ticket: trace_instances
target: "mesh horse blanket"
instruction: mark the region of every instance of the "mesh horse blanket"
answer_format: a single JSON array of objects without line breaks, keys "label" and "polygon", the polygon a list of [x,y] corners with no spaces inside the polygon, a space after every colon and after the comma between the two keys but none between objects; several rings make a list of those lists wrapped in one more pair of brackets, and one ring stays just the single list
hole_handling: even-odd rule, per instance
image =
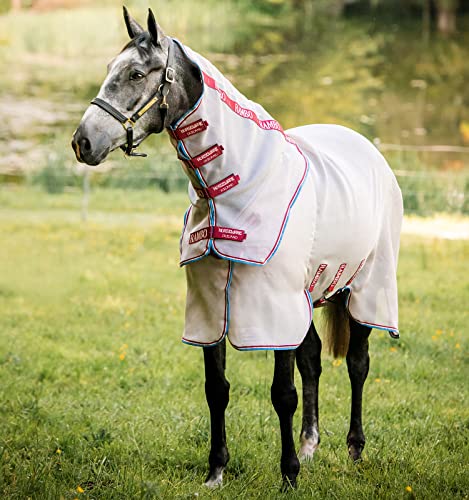
[{"label": "mesh horse blanket", "polygon": [[357,322],[389,331],[392,336],[398,336],[398,316],[396,272],[403,207],[401,193],[391,169],[376,148],[362,136],[346,128],[332,125],[310,125],[285,131],[260,105],[247,99],[205,58],[179,44],[200,70],[204,88],[198,103],[172,126],[170,137],[189,180],[190,207],[186,214],[180,243],[181,265],[186,266],[187,288],[186,318],[183,342],[203,347],[215,344],[227,336],[236,349],[292,349],[301,344],[312,321],[313,308],[324,303],[339,291],[348,290],[348,310]]}]

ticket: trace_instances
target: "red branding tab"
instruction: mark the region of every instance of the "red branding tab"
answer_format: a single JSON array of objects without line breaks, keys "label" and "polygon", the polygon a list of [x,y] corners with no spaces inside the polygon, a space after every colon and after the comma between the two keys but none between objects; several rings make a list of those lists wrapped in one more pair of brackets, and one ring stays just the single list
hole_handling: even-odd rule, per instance
[{"label": "red branding tab", "polygon": [[219,145],[214,145],[204,152],[191,159],[191,164],[196,168],[201,167],[212,161],[218,157],[223,153],[223,147]]},{"label": "red branding tab", "polygon": [[321,275],[327,267],[327,264],[320,264],[314,276],[309,288],[309,292],[313,292],[314,289]]},{"label": "red branding tab", "polygon": [[238,185],[240,179],[239,175],[231,174],[231,175],[222,180],[215,184],[206,188],[195,188],[195,189],[200,198],[213,198],[226,192]]},{"label": "red branding tab", "polygon": [[209,239],[211,236],[211,227],[207,227],[190,234],[189,240],[189,244],[194,244],[202,240]]},{"label": "red branding tab", "polygon": [[241,242],[245,240],[247,235],[243,230],[218,226],[204,228],[190,234],[189,240],[189,244],[194,244],[202,240],[207,239],[224,239]]},{"label": "red branding tab", "polygon": [[246,239],[246,235],[245,231],[237,229],[217,226],[213,227],[213,238],[218,239],[225,239],[242,242]]},{"label": "red branding tab", "polygon": [[186,125],[174,131],[177,139],[181,140],[192,136],[204,131],[208,128],[208,122],[202,119],[196,121]]},{"label": "red branding tab", "polygon": [[346,286],[350,285],[352,282],[356,277],[363,267],[366,259],[363,259],[360,263],[357,269],[350,279],[348,281],[346,284]]},{"label": "red branding tab", "polygon": [[343,273],[346,266],[346,263],[342,263],[339,267],[339,268],[333,280],[327,289],[327,292],[332,292],[334,289]]}]

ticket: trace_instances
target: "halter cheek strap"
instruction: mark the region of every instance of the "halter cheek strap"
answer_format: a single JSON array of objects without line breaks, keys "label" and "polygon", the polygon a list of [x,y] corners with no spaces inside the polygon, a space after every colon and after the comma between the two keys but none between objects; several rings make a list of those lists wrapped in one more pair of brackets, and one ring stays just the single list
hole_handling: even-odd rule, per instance
[{"label": "halter cheek strap", "polygon": [[120,147],[127,156],[147,157],[147,154],[134,152],[135,147],[133,144],[133,139],[134,127],[137,121],[161,99],[159,107],[161,118],[161,128],[155,133],[159,133],[164,129],[169,106],[167,100],[171,84],[175,82],[174,54],[173,41],[168,37],[169,42],[168,57],[166,67],[164,73],[162,82],[159,86],[157,92],[136,112],[129,118],[114,107],[102,99],[97,97],[91,101],[91,104],[98,106],[109,114],[122,124],[126,132],[126,144]]}]

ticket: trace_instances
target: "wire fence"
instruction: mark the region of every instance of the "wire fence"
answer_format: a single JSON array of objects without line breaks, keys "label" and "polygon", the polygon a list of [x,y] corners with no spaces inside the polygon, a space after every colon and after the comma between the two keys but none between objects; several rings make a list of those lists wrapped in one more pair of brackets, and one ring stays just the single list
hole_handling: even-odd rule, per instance
[{"label": "wire fence", "polygon": [[[437,213],[449,213],[469,215],[469,168],[463,157],[469,153],[469,148],[454,146],[419,146],[392,144],[375,144],[385,154],[397,178],[403,194],[405,213],[425,216]],[[155,189],[166,193],[186,190],[188,181],[183,171],[176,165],[171,157],[162,157],[160,163],[155,163],[154,159],[138,162],[122,162],[110,163],[110,168],[103,173],[87,169],[77,172],[75,164],[64,169],[65,160],[59,157],[52,157],[45,167],[32,174],[4,173],[0,175],[0,182],[29,183],[43,187],[46,191],[52,194],[61,192],[68,188],[73,188],[83,190],[83,217],[86,218],[88,200],[94,189],[118,188],[123,189]],[[429,159],[427,155],[440,156],[438,161]]]},{"label": "wire fence", "polygon": [[403,195],[405,212],[408,214],[431,215],[438,212],[453,213],[469,215],[469,170],[466,158],[469,153],[469,147],[449,145],[413,145],[391,144],[375,142],[377,147],[388,159],[398,180]]}]

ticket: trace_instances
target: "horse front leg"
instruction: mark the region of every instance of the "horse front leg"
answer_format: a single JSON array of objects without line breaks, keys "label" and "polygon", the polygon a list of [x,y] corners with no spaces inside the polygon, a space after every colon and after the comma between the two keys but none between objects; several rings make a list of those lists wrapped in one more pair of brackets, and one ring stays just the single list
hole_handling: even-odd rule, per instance
[{"label": "horse front leg", "polygon": [[362,403],[363,387],[368,374],[369,368],[368,339],[371,329],[350,319],[350,341],[348,351],[346,358],[351,387],[352,396],[351,401],[351,411],[350,428],[347,437],[347,443],[350,457],[355,461],[359,460],[363,449],[365,445],[365,438],[362,426]]},{"label": "horse front leg", "polygon": [[313,322],[303,342],[296,350],[296,362],[302,378],[303,394],[303,414],[300,441],[299,460],[311,460],[320,442],[318,408],[318,399],[319,379],[322,371],[321,364],[321,351],[322,345]]},{"label": "horse front leg", "polygon": [[229,401],[229,393],[230,385],[225,377],[226,357],[226,348],[225,339],[214,347],[204,347],[205,381],[205,393],[210,412],[211,426],[211,444],[209,458],[209,472],[204,485],[212,488],[222,484],[224,469],[229,460],[229,455],[226,443],[225,422],[225,411]]},{"label": "horse front leg", "polygon": [[296,487],[296,479],[300,468],[300,464],[296,454],[292,428],[293,417],[297,407],[298,399],[296,389],[294,385],[294,369],[295,351],[289,350],[284,351],[275,351],[275,364],[273,381],[271,389],[271,397],[274,408],[279,418],[280,425],[282,450],[281,457],[281,472],[285,488],[292,487]]}]

